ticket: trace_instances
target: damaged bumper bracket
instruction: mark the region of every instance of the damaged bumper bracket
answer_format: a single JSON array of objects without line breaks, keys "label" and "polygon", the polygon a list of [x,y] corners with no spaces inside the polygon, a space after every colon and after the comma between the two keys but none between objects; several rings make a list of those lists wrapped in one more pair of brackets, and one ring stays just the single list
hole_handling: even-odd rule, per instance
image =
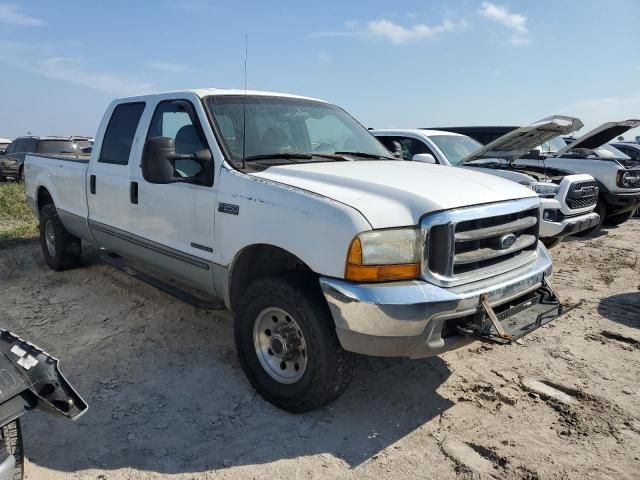
[{"label": "damaged bumper bracket", "polygon": [[472,322],[464,327],[459,329],[460,333],[494,343],[509,344],[550,322],[578,306],[578,304],[567,307],[563,306],[556,292],[545,277],[540,287],[524,298],[518,299],[518,303],[504,305],[495,310],[489,303],[486,294],[480,295],[480,304],[482,309]]}]

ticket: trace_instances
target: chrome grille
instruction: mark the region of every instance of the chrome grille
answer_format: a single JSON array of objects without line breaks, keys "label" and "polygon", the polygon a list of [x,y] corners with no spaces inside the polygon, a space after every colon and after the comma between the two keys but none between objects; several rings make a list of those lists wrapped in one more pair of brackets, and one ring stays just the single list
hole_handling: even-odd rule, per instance
[{"label": "chrome grille", "polygon": [[583,181],[571,184],[567,193],[566,202],[568,207],[573,210],[585,208],[595,205],[597,202],[599,191],[597,181]]},{"label": "chrome grille", "polygon": [[540,207],[538,198],[530,198],[520,200],[446,211],[424,217],[421,223],[425,241],[425,250],[423,264],[423,278],[431,282],[444,286],[452,286],[482,279],[508,271],[528,263],[536,258],[539,228]]}]

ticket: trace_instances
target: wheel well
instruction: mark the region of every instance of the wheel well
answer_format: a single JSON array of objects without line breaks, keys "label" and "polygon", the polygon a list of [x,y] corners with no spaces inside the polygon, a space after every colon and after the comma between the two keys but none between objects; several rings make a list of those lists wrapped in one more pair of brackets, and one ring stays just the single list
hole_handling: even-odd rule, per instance
[{"label": "wheel well", "polygon": [[37,194],[37,199],[36,197],[38,212],[40,212],[45,205],[54,203],[52,198],[48,190],[44,187],[39,187]]},{"label": "wheel well", "polygon": [[232,265],[229,283],[229,297],[231,310],[234,310],[246,289],[255,279],[278,273],[289,271],[300,271],[313,272],[301,259],[289,252],[281,248],[275,246],[264,244],[259,244],[247,247],[238,254]]}]

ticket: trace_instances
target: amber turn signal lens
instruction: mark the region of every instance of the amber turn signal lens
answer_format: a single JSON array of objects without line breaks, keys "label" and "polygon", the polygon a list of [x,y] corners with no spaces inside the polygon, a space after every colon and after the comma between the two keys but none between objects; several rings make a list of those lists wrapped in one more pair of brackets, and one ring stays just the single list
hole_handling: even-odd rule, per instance
[{"label": "amber turn signal lens", "polygon": [[351,281],[370,282],[399,280],[414,279],[418,278],[420,271],[420,264],[381,265],[377,266],[361,265],[356,265],[348,264],[346,268],[345,278]]}]

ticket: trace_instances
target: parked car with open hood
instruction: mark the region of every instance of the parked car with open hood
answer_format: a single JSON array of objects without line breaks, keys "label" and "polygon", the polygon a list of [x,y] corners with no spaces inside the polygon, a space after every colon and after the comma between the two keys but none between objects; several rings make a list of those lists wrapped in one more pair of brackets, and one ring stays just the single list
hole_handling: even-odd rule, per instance
[{"label": "parked car with open hood", "polygon": [[[220,300],[207,302],[207,308],[228,308],[234,312],[234,336],[238,357],[249,380],[265,399],[288,411],[300,412],[323,406],[340,396],[352,379],[355,353],[379,356],[429,357],[479,339],[506,344],[559,316],[564,310],[547,281],[553,267],[547,250],[539,241],[540,199],[531,189],[500,178],[473,171],[397,160],[367,130],[339,107],[316,99],[284,94],[236,90],[200,89],[117,99],[109,106],[100,125],[91,157],[82,162],[52,156],[27,155],[25,174],[28,203],[39,218],[41,246],[46,263],[55,271],[80,265],[81,239],[93,242],[120,256],[104,258],[130,272],[136,266],[157,286],[164,286],[160,273]],[[193,295],[177,294],[174,282],[160,288],[194,304]]]},{"label": "parked car with open hood", "polygon": [[[633,160],[610,158],[602,158],[589,153],[640,124],[639,120],[626,120],[618,122],[608,122],[594,129],[577,139],[573,144],[569,145],[561,138],[555,138],[535,151],[516,160],[515,164],[529,167],[546,168],[555,168],[573,173],[586,173],[594,177],[600,190],[595,211],[600,215],[600,224],[612,226],[621,224],[630,218],[640,205],[640,166]],[[474,127],[450,128],[451,131],[463,132],[481,142],[490,141],[505,133],[513,130],[518,127],[497,127]]]},{"label": "parked car with open hood", "polygon": [[559,169],[515,166],[514,161],[538,145],[582,126],[581,122],[575,118],[555,116],[509,132],[485,146],[465,135],[445,131],[424,129],[390,129],[372,130],[373,134],[386,146],[392,150],[397,143],[401,146],[403,159],[408,160],[434,162],[438,164],[468,168],[502,177],[527,186],[538,193],[541,198],[543,213],[540,234],[542,240],[549,247],[556,245],[563,237],[592,227],[598,223],[599,217],[594,211],[597,199],[597,186],[592,176],[584,174],[573,175]]}]

